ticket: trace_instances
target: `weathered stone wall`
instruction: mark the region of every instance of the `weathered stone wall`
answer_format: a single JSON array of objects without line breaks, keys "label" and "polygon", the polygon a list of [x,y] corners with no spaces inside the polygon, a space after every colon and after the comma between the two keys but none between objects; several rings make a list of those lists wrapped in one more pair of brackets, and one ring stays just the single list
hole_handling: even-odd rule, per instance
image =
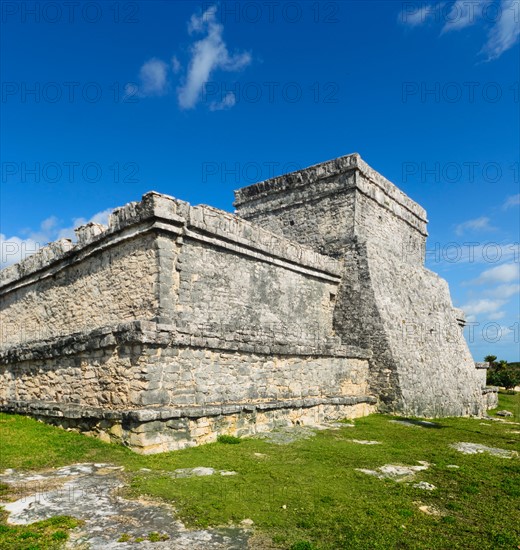
[{"label": "weathered stone wall", "polygon": [[221,250],[212,245],[185,239],[176,266],[179,283],[178,295],[175,308],[175,323],[194,333],[213,331],[216,338],[226,338],[249,339],[268,346],[274,342],[291,344],[316,343],[333,336],[332,315],[339,281],[325,281],[282,268],[269,262],[262,262],[253,257],[238,255],[231,251]]},{"label": "weathered stone wall", "polygon": [[368,354],[351,348],[336,349],[333,356],[324,351],[299,355],[266,354],[220,349],[204,347],[175,345],[179,335],[173,330],[158,330],[154,323],[145,323],[144,328],[120,325],[114,332],[102,331],[83,335],[83,339],[56,340],[52,344],[4,353],[0,357],[1,362],[9,362],[9,368],[0,368],[0,401],[4,403],[16,401],[48,401],[102,408],[106,410],[134,409],[149,406],[196,406],[239,403],[253,403],[314,397],[333,397],[366,395],[368,391]]},{"label": "weathered stone wall", "polygon": [[78,230],[78,244],[65,241],[53,243],[26,260],[0,272],[0,408],[25,413],[121,441],[143,452],[157,452],[214,440],[219,433],[247,434],[292,422],[317,422],[379,410],[424,416],[480,414],[494,399],[482,385],[460,330],[464,316],[453,308],[446,282],[424,268],[427,212],[354,154],[236,191],[237,216],[205,206],[195,206],[152,192],[112,213],[108,228],[92,223]]},{"label": "weathered stone wall", "polygon": [[117,246],[101,250],[78,261],[69,259],[66,266],[55,272],[51,269],[26,280],[16,282],[2,293],[1,300],[0,321],[2,346],[15,345],[24,342],[44,339],[132,320],[153,318],[157,307],[157,279],[159,270],[153,235],[145,234],[123,242]]},{"label": "weathered stone wall", "polygon": [[231,340],[238,344],[253,341],[271,350],[273,344],[292,346],[307,344],[318,345],[331,339],[338,343],[333,331],[332,316],[340,275],[339,263],[233,216],[208,207],[191,207],[185,203],[151,193],[139,204],[133,203],[115,213],[109,228],[48,259],[45,249],[18,265],[2,271],[0,284],[2,347],[63,336],[134,320],[156,321],[174,325],[183,333],[195,336],[213,334],[215,346],[219,340]]},{"label": "weathered stone wall", "polygon": [[[283,186],[281,191],[269,193],[265,192],[250,199],[242,198],[236,200],[237,213],[255,224],[310,247],[323,254],[338,257],[342,256],[345,245],[354,233],[354,208],[355,196],[354,189],[355,173],[334,175],[318,182],[309,181],[306,185]],[[309,209],[313,214],[309,215]]]},{"label": "weathered stone wall", "polygon": [[426,239],[426,213],[415,208],[407,203],[403,204],[395,201],[381,191],[362,173],[358,173],[356,179],[358,190],[355,196],[355,204],[354,208],[355,226],[354,235],[357,240],[372,242],[384,253],[393,255],[401,262],[416,266],[422,266],[424,262]]},{"label": "weathered stone wall", "polygon": [[378,243],[383,250],[391,251],[408,263],[421,266],[424,261],[427,219],[425,210],[414,202],[394,185],[369,167],[358,155],[354,154],[308,168],[302,171],[282,176],[238,190],[235,194],[235,203],[237,214],[254,223],[333,257],[344,257],[346,248],[354,238],[371,239]]},{"label": "weathered stone wall", "polygon": [[[380,410],[427,416],[480,414],[483,409],[482,390],[468,349],[459,326],[458,315],[452,305],[447,283],[423,267],[426,235],[426,212],[387,180],[367,166],[356,154],[239,190],[236,194],[237,213],[245,218],[332,256],[342,258],[344,269],[334,314],[334,329],[345,345],[355,343],[373,351],[369,377],[371,391],[380,398]],[[319,219],[320,230],[313,233],[307,230],[307,224]]]},{"label": "weathered stone wall", "polygon": [[[333,327],[333,314],[340,281],[341,263],[224,212],[206,206],[196,207],[150,192],[141,203],[131,203],[113,214],[108,229],[94,224],[81,229],[77,245],[51,247],[0,274],[3,324],[23,326],[26,338],[4,337],[0,354],[0,403],[4,410],[34,413],[38,417],[61,418],[69,424],[97,426],[100,432],[123,439],[128,411],[177,407],[188,420],[190,408],[197,407],[197,424],[187,420],[178,439],[158,436],[145,415],[127,430],[127,441],[146,452],[189,445],[189,428],[195,441],[207,407],[274,407],[288,421],[292,410],[311,409],[341,406],[346,413],[359,404],[376,402],[368,393],[368,359],[371,353],[354,346],[343,346]],[[220,420],[219,425],[235,431],[235,421]],[[239,409],[222,409],[220,415],[236,414]],[[49,331],[35,330],[40,326],[50,326]],[[109,422],[110,427],[101,428],[99,422]],[[165,431],[172,430],[159,420]],[[217,437],[210,431],[205,438]]]},{"label": "weathered stone wall", "polygon": [[401,402],[396,406],[403,413],[430,417],[479,415],[482,411],[482,391],[473,360],[455,316],[447,283],[437,275],[426,269],[401,262],[394,255],[382,254],[377,246],[368,246],[368,259],[375,299],[393,357],[393,362],[380,365],[385,367],[396,368]]}]

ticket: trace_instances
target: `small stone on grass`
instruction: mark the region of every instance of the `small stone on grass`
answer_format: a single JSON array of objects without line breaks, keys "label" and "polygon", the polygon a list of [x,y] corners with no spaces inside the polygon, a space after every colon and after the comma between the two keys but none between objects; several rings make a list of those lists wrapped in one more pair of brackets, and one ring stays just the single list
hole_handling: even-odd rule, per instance
[{"label": "small stone on grass", "polygon": [[413,485],[414,488],[425,490],[432,491],[436,489],[436,486],[427,482],[423,481],[422,481]]},{"label": "small stone on grass", "polygon": [[374,476],[380,479],[392,479],[396,481],[402,481],[414,476],[416,472],[426,470],[429,468],[430,464],[424,461],[418,461],[421,466],[407,466],[387,464],[375,470],[363,469],[355,469],[365,474]]}]

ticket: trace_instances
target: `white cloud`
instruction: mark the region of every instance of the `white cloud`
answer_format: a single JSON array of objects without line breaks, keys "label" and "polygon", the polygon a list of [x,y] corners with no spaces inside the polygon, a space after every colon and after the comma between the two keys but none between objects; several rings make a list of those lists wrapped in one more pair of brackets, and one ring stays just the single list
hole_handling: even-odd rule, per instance
[{"label": "white cloud", "polygon": [[500,16],[496,22],[489,31],[487,41],[480,52],[487,56],[488,61],[496,59],[503,53],[514,46],[518,42],[520,34],[520,25],[519,20],[520,4],[520,0],[502,0],[500,5],[501,11]]},{"label": "white cloud", "polygon": [[152,58],[143,64],[139,73],[139,95],[143,97],[152,96],[158,96],[162,95],[166,92],[168,83],[167,78],[168,65],[163,61],[156,58]]},{"label": "white cloud", "polygon": [[4,234],[0,234],[0,269],[1,269],[18,262],[33,254],[45,244],[29,238],[25,239],[15,236],[8,238]]},{"label": "white cloud", "polygon": [[478,23],[486,25],[488,29],[487,40],[480,52],[487,57],[487,62],[496,59],[518,42],[520,34],[519,14],[520,10],[520,0],[502,0],[498,3],[491,0],[457,0],[452,4],[444,2],[415,4],[407,2],[401,11],[399,18],[402,23],[412,28],[423,26],[428,20],[432,19],[444,21],[441,34],[467,28]]},{"label": "white cloud", "polygon": [[224,110],[229,109],[234,106],[236,102],[236,98],[233,92],[228,92],[224,98],[219,102],[214,101],[210,103],[209,108],[211,111]]},{"label": "white cloud", "polygon": [[504,202],[503,207],[504,209],[508,209],[512,207],[520,205],[520,193],[518,194],[507,197],[506,201]]},{"label": "white cloud", "polygon": [[[201,95],[202,90],[213,72],[218,69],[226,71],[238,71],[246,67],[252,61],[249,52],[230,54],[222,37],[224,27],[216,21],[216,6],[212,6],[201,15],[192,15],[188,27],[189,33],[207,33],[204,38],[194,43],[191,48],[191,58],[184,84],[178,88],[177,92],[180,108],[189,109],[195,107]],[[227,108],[231,105],[229,98]]]},{"label": "white cloud", "polygon": [[472,281],[472,283],[480,285],[485,284],[508,283],[517,282],[520,277],[520,263],[506,263],[494,267],[484,271],[479,277]]},{"label": "white cloud", "polygon": [[472,319],[478,315],[483,314],[493,314],[497,313],[500,308],[506,303],[505,300],[482,298],[482,299],[473,300],[461,306],[461,308],[465,313],[469,321],[471,316]]},{"label": "white cloud", "polygon": [[455,227],[455,232],[458,236],[462,235],[468,231],[493,231],[497,229],[490,225],[490,218],[484,216],[475,219],[469,220],[460,224]]},{"label": "white cloud", "polygon": [[90,222],[108,225],[108,219],[113,209],[107,209],[93,215],[90,219],[80,218],[74,218],[71,226],[61,227],[57,217],[52,216],[44,220],[36,231],[23,231],[24,236],[12,236],[8,238],[5,234],[0,234],[0,269],[1,269],[18,262],[33,254],[50,242],[62,239],[76,240],[74,229]]},{"label": "white cloud", "polygon": [[[190,48],[190,59],[184,77],[180,79],[181,84],[177,88],[177,97],[179,105],[182,109],[193,109],[200,99],[205,86],[213,73],[217,70],[232,72],[240,71],[252,62],[250,52],[238,52],[230,55],[226,44],[223,39],[224,26],[216,21],[217,6],[214,5],[201,14],[193,14],[188,23],[188,31],[189,35],[198,34],[206,34],[203,38],[194,42]],[[166,94],[170,89],[170,83],[169,76],[183,73],[183,66],[176,55],[173,55],[169,64],[155,57],[144,63],[140,69],[139,76],[138,95],[142,97],[159,96]],[[207,107],[212,111],[229,109],[236,104],[236,97],[232,92],[228,92],[220,101],[211,101]],[[135,96],[135,86],[130,83],[125,87],[127,97]]]},{"label": "white cloud", "polygon": [[491,313],[488,315],[487,316],[487,320],[491,321],[495,321],[504,318],[506,314],[504,311],[496,311],[498,312]]},{"label": "white cloud", "polygon": [[511,284],[502,284],[492,289],[485,291],[486,295],[493,298],[504,299],[508,299],[515,295],[520,293],[520,283],[513,283]]},{"label": "white cloud", "polygon": [[482,6],[487,2],[483,0],[472,1],[464,0],[457,0],[451,7],[450,11],[446,16],[446,21],[441,32],[443,33],[456,30],[459,30],[475,24],[481,14]]}]

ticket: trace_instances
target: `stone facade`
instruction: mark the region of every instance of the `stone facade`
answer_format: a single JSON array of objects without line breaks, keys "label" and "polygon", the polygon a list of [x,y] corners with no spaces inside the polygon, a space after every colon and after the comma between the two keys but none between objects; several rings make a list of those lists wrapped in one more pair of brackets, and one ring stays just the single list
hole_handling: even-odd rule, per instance
[{"label": "stone facade", "polygon": [[372,351],[369,379],[371,392],[379,397],[379,410],[430,417],[441,416],[480,415],[483,410],[482,387],[470,353],[461,331],[461,312],[453,308],[447,283],[424,266],[427,218],[424,210],[390,182],[369,167],[358,155],[354,154],[311,167],[307,169],[247,187],[236,192],[237,214],[258,225],[342,261],[343,274],[334,315],[334,329],[344,343],[359,345]]},{"label": "stone facade", "polygon": [[205,206],[196,206],[150,191],[140,201],[115,210],[107,228],[93,223],[78,229],[76,245],[66,240],[52,243],[24,261],[0,271],[0,405],[3,410],[31,415],[65,427],[75,427],[109,440],[119,440],[140,452],[159,452],[215,440],[219,433],[246,435],[293,423],[313,424],[366,414],[375,410],[424,416],[481,414],[490,397],[482,397],[482,384],[461,333],[462,314],[452,307],[447,283],[423,267],[427,221],[425,211],[356,156],[352,155],[236,191],[236,215]]}]

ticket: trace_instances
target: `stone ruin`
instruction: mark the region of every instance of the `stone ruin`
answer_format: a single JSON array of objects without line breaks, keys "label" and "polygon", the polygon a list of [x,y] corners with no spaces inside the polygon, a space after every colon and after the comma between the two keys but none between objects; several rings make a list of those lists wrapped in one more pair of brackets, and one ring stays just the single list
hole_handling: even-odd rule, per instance
[{"label": "stone ruin", "polygon": [[216,440],[218,434],[249,435],[292,424],[317,425],[333,420],[358,417],[375,411],[426,417],[481,415],[496,402],[496,393],[485,387],[485,370],[476,368],[462,333],[464,314],[453,307],[446,281],[424,267],[427,218],[425,210],[354,154],[243,188],[235,192],[235,215],[204,205],[196,206],[152,191],[112,213],[108,227],[90,223],[77,229],[77,244],[64,239],[50,244],[28,258],[0,272],[1,326],[0,375],[0,411],[23,414],[124,444],[141,453],[162,452]]}]

